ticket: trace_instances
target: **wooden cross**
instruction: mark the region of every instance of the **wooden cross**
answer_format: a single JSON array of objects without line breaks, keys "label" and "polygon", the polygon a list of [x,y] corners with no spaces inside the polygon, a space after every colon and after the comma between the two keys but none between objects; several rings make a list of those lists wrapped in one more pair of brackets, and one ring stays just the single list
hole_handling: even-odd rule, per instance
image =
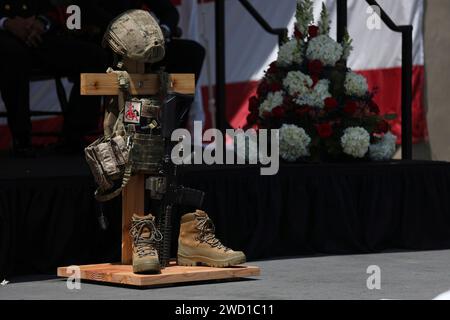
[{"label": "wooden cross", "polygon": [[[128,184],[122,193],[122,256],[121,260],[122,264],[128,265],[132,264],[132,241],[129,232],[133,214],[144,215],[145,175],[139,174],[132,177]],[[158,93],[160,88],[160,84],[158,74],[145,74],[145,64],[128,60],[124,61],[125,68],[130,74],[130,83],[129,94],[132,96],[143,96],[154,95]],[[112,73],[108,74],[81,74],[81,94],[86,95],[109,96],[118,96],[120,92],[117,74]],[[169,92],[192,95],[195,94],[195,75],[191,74],[170,74],[171,82],[169,86]]]},{"label": "wooden cross", "polygon": [[[122,265],[108,263],[102,264],[79,266],[80,278],[88,280],[121,285],[125,284],[139,287],[197,281],[215,280],[247,277],[260,275],[259,267],[245,266],[226,268],[185,267],[177,266],[173,263],[167,268],[161,270],[161,274],[143,275],[133,273],[132,265],[132,242],[129,232],[133,214],[144,215],[145,175],[137,175],[132,177],[122,194]],[[81,95],[90,95],[121,96],[117,74],[81,74]],[[145,74],[144,65],[134,62],[126,61],[125,66],[130,75],[131,81],[129,93],[134,96],[154,95],[158,93],[160,84],[158,76],[153,74]],[[182,94],[195,94],[195,76],[191,74],[172,74],[168,92],[174,92]],[[57,276],[68,278],[73,276],[73,267],[59,267]]]}]

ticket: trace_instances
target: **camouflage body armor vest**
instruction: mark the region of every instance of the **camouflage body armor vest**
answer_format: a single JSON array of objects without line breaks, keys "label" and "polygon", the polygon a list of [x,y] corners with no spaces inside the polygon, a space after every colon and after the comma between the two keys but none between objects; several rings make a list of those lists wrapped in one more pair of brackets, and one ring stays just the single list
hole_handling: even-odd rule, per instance
[{"label": "camouflage body armor vest", "polygon": [[[131,176],[135,174],[159,175],[160,171],[160,164],[164,154],[164,140],[161,135],[160,117],[161,101],[156,97],[130,97],[128,92],[130,81],[127,71],[110,69],[106,72],[117,74],[120,93],[118,97],[110,98],[106,105],[104,123],[104,137],[97,140],[85,149],[85,155],[98,187],[95,198],[99,201],[108,201],[119,195],[128,182]],[[134,61],[154,63],[163,59],[165,52],[165,42],[163,34],[157,22],[149,12],[141,10],[129,10],[112,21],[104,37],[103,43],[111,48],[115,54]],[[165,91],[168,84],[168,75],[161,71],[160,75],[162,90]],[[136,102],[140,107],[139,112],[126,107],[132,105]],[[128,115],[137,119],[130,122],[126,121]],[[119,62],[117,67],[122,68],[123,64]],[[133,111],[140,114],[134,116]],[[135,129],[139,127],[140,133]]]}]

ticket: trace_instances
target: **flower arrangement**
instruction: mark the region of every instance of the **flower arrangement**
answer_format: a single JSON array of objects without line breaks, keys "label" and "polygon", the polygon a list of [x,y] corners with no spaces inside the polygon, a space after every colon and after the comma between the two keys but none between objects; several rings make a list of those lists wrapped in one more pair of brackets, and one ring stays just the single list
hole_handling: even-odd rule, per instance
[{"label": "flower arrangement", "polygon": [[326,159],[369,159],[378,161],[391,159],[396,151],[396,138],[390,131],[388,120],[393,120],[395,115],[380,115],[380,110],[373,99],[374,93],[369,91],[367,79],[347,68],[346,61],[352,50],[352,41],[347,33],[341,44],[329,37],[330,27],[329,13],[323,4],[320,20],[315,26],[314,21],[312,0],[297,0],[295,32],[280,48],[277,60],[272,63],[258,87],[257,94],[249,100],[249,115],[247,119],[248,127],[272,129],[280,129],[280,155],[283,160],[293,162],[303,159],[321,160]]}]

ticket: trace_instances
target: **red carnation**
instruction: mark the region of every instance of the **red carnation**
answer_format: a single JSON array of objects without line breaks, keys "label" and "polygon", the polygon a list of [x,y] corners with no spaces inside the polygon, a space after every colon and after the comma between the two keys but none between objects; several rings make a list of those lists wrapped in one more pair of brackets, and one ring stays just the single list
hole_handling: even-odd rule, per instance
[{"label": "red carnation", "polygon": [[313,82],[312,88],[314,88],[317,84],[319,81],[320,80],[318,75],[311,75],[311,78]]},{"label": "red carnation", "polygon": [[304,106],[300,108],[295,110],[295,113],[300,117],[302,117],[309,113],[309,112],[311,109],[311,107],[309,106]]},{"label": "red carnation", "polygon": [[350,115],[353,115],[356,111],[358,107],[358,104],[354,101],[348,101],[345,106],[344,108],[344,112]]},{"label": "red carnation", "polygon": [[338,103],[336,99],[332,97],[329,97],[324,100],[325,108],[325,110],[328,111],[328,112],[333,110],[338,107]]},{"label": "red carnation", "polygon": [[308,31],[310,38],[314,38],[318,36],[319,32],[319,27],[318,27],[314,25],[310,26],[309,25]]},{"label": "red carnation", "polygon": [[378,122],[377,126],[375,130],[376,133],[381,133],[385,134],[386,133],[390,130],[390,126],[388,122],[384,120],[380,120],[382,121]]},{"label": "red carnation", "polygon": [[282,90],[282,86],[278,83],[275,83],[275,82],[271,84],[269,88],[269,91],[272,92],[276,92]]},{"label": "red carnation", "polygon": [[284,105],[288,105],[292,104],[292,97],[290,96],[285,96],[283,99],[283,103]]},{"label": "red carnation", "polygon": [[304,38],[302,33],[298,30],[297,25],[295,28],[294,35],[297,40],[300,40]]},{"label": "red carnation", "polygon": [[278,119],[283,118],[285,114],[285,110],[284,107],[280,106],[277,107],[272,110],[272,113],[273,117],[278,118]]},{"label": "red carnation", "polygon": [[369,103],[369,108],[370,112],[377,114],[381,113],[380,112],[380,109],[378,105],[372,100]]},{"label": "red carnation", "polygon": [[320,75],[323,69],[323,65],[321,61],[319,60],[313,60],[308,63],[308,69],[311,75]]},{"label": "red carnation", "polygon": [[327,123],[323,123],[325,124],[320,124],[316,125],[316,128],[318,133],[321,138],[327,138],[331,137],[333,133],[333,129],[331,124]]},{"label": "red carnation", "polygon": [[249,103],[249,111],[253,113],[253,112],[258,111],[259,107],[259,99],[255,96],[254,96],[250,98]]}]

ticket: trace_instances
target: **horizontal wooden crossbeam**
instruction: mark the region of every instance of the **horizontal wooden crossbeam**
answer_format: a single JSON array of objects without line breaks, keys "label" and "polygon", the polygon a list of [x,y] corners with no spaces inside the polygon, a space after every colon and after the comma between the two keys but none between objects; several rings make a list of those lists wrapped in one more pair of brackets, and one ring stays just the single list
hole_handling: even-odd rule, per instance
[{"label": "horizontal wooden crossbeam", "polygon": [[[86,74],[81,74],[81,94],[84,95],[97,96],[101,95],[110,96],[119,94],[118,75],[113,73],[109,74],[84,73]],[[131,80],[129,92],[132,95],[154,95],[158,93],[160,85],[157,74],[130,74],[130,78]],[[171,74],[171,87],[169,88],[169,92],[192,95],[195,94],[195,74]]]}]

